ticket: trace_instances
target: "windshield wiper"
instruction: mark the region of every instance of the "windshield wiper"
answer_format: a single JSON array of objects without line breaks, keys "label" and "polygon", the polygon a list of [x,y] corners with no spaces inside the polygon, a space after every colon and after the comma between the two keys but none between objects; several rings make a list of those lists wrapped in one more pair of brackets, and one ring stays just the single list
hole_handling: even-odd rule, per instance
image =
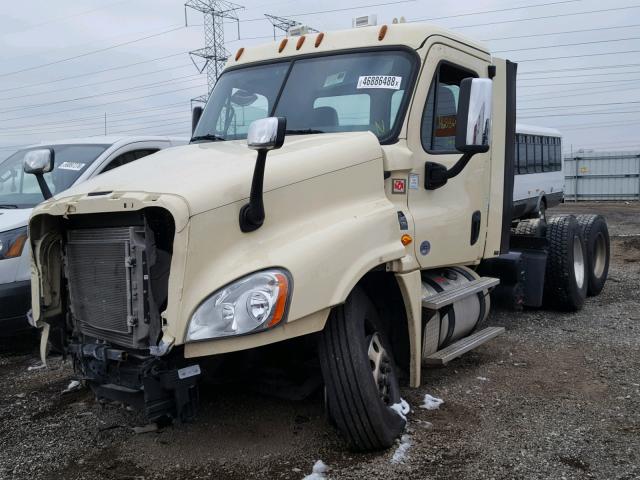
[{"label": "windshield wiper", "polygon": [[18,205],[12,204],[0,204],[0,209],[17,209],[19,208]]},{"label": "windshield wiper", "polygon": [[220,136],[213,134],[205,134],[207,135],[196,136],[191,138],[189,142],[200,141],[225,141],[226,139]]},{"label": "windshield wiper", "polygon": [[295,129],[291,130],[287,129],[286,134],[298,135],[307,134],[317,134],[324,133],[326,132],[320,130],[314,129]]}]

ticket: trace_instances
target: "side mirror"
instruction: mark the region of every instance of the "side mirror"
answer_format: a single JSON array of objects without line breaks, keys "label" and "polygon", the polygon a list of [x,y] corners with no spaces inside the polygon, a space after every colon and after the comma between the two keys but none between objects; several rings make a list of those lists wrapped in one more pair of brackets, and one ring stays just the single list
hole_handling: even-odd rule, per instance
[{"label": "side mirror", "polygon": [[464,78],[460,85],[455,144],[458,151],[471,154],[488,152],[490,146],[492,103],[492,83],[491,79],[471,78]]},{"label": "side mirror", "polygon": [[42,174],[47,173],[53,170],[55,153],[53,149],[39,149],[35,150],[32,150],[26,153],[23,162],[23,168],[25,173],[34,174]]},{"label": "side mirror", "polygon": [[199,106],[197,106],[193,108],[192,113],[192,137],[194,133],[198,123],[202,115],[203,111],[203,107]]},{"label": "side mirror", "polygon": [[25,173],[34,174],[38,182],[40,189],[45,200],[51,198],[52,194],[46,181],[44,178],[44,174],[52,171],[54,167],[55,153],[53,149],[38,149],[27,152],[23,160],[23,169]]},{"label": "side mirror", "polygon": [[286,119],[282,117],[268,117],[254,121],[250,124],[247,137],[247,143],[249,148],[256,150],[270,150],[280,148],[284,142],[286,126]]},{"label": "side mirror", "polygon": [[259,229],[263,223],[265,216],[263,200],[263,192],[264,172],[267,154],[269,150],[278,149],[283,145],[286,131],[286,117],[267,117],[253,122],[250,124],[247,136],[247,146],[258,151],[252,182],[249,202],[240,209],[239,222],[241,231],[246,233]]}]

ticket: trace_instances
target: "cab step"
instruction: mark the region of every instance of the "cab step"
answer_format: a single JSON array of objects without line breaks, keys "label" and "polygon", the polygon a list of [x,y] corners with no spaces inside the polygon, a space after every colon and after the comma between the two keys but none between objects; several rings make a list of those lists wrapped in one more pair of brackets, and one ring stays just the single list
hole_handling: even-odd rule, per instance
[{"label": "cab step", "polygon": [[500,280],[498,278],[486,277],[482,277],[456,288],[423,298],[422,303],[423,308],[430,310],[438,310],[443,307],[450,305],[459,300],[495,286],[499,284]]},{"label": "cab step", "polygon": [[445,348],[434,353],[424,358],[423,362],[428,365],[443,365],[471,350],[485,343],[495,337],[501,334],[505,331],[505,327],[487,327],[467,337],[461,339]]}]

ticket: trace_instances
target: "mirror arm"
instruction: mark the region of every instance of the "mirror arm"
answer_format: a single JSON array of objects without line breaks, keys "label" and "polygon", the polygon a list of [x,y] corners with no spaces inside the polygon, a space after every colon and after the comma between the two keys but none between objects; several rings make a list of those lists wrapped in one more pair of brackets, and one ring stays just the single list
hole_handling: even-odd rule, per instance
[{"label": "mirror arm", "polygon": [[241,208],[239,218],[240,227],[241,231],[245,233],[254,231],[261,227],[264,221],[265,215],[263,200],[263,191],[264,175],[267,152],[267,150],[259,150],[256,161],[252,182],[249,202]]},{"label": "mirror arm", "polygon": [[53,196],[45,179],[44,180],[44,175],[41,173],[37,173],[33,175],[35,175],[42,194],[45,200],[49,199]]},{"label": "mirror arm", "polygon": [[451,168],[447,170],[447,180],[455,177],[462,172],[462,171],[466,166],[473,156],[475,152],[465,152],[462,156]]}]

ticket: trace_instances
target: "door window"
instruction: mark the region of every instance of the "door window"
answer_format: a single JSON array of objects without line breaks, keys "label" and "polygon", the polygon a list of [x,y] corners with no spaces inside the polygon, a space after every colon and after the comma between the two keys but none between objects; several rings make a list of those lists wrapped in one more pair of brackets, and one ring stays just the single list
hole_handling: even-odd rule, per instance
[{"label": "door window", "polygon": [[451,153],[456,152],[455,145],[455,138],[458,100],[461,81],[465,78],[478,76],[474,72],[446,63],[441,63],[437,69],[429,91],[423,114],[421,129],[421,138],[423,147],[427,152],[444,153]]}]

